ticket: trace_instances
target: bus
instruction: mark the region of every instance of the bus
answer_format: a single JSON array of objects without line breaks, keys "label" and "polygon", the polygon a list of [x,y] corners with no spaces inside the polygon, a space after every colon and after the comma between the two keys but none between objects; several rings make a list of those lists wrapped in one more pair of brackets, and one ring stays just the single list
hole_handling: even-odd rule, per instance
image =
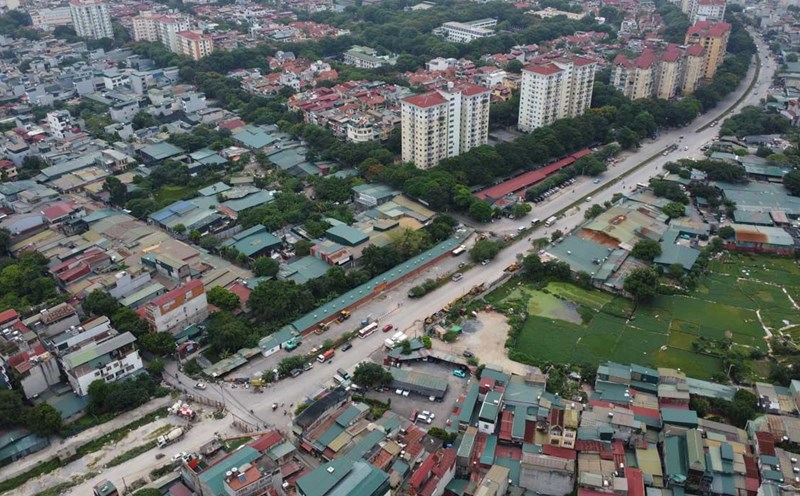
[{"label": "bus", "polygon": [[378,324],[377,322],[373,322],[365,327],[358,331],[358,336],[363,339],[375,332],[378,328]]},{"label": "bus", "polygon": [[464,245],[460,245],[451,252],[453,256],[458,256],[465,252],[466,250],[466,246]]}]

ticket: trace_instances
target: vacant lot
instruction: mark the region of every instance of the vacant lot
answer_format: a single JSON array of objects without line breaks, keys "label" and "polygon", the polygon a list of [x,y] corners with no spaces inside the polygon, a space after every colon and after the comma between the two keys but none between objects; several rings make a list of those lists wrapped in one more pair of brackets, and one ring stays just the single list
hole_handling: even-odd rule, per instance
[{"label": "vacant lot", "polygon": [[514,282],[489,295],[487,299],[496,304],[514,303],[527,310],[529,316],[515,347],[516,351],[538,361],[597,363],[604,360],[680,368],[693,377],[708,378],[722,369],[720,358],[696,352],[694,345],[697,338],[718,339],[728,338],[741,347],[766,350],[765,328],[774,333],[781,329],[800,338],[800,314],[790,296],[800,294],[800,269],[793,260],[754,256],[731,255],[712,263],[712,275],[704,279],[702,286],[688,296],[661,296],[649,305],[641,306],[633,313],[632,302],[597,290],[586,290],[566,283],[552,283],[540,290]]}]

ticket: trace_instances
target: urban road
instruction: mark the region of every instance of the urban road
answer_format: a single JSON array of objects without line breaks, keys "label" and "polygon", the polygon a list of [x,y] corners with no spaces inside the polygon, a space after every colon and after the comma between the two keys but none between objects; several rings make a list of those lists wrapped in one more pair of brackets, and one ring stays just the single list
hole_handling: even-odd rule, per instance
[{"label": "urban road", "polygon": [[[413,300],[406,296],[410,288],[424,280],[453,272],[468,255],[446,259],[421,274],[414,281],[408,281],[352,312],[352,317],[342,324],[335,324],[324,334],[306,336],[301,347],[291,353],[309,353],[311,348],[348,331],[356,330],[364,318],[378,319],[379,325],[392,324],[410,336],[419,335],[422,320],[463,295],[476,285],[493,281],[502,276],[504,268],[517,259],[517,255],[529,253],[533,247],[527,240],[547,236],[555,229],[569,231],[581,222],[585,208],[593,203],[602,203],[611,199],[613,194],[629,190],[639,182],[645,183],[660,170],[666,162],[682,158],[701,157],[700,149],[718,134],[719,124],[709,125],[723,116],[749,105],[758,105],[766,96],[777,66],[762,40],[755,37],[761,64],[759,72],[753,62],[747,76],[738,89],[711,111],[699,117],[686,128],[664,131],[654,140],[644,143],[636,153],[629,154],[600,176],[601,182],[597,185],[591,180],[582,180],[545,203],[535,204],[533,213],[526,218],[516,221],[505,219],[476,227],[477,231],[491,232],[498,236],[517,233],[520,226],[530,227],[530,218],[545,219],[558,213],[560,219],[554,226],[529,229],[520,240],[504,250],[486,266],[478,266],[466,272],[460,282],[449,282],[421,299]],[[234,388],[229,384],[210,384],[202,391],[193,388],[195,381],[179,372],[174,362],[167,369],[173,383],[176,377],[188,393],[222,401],[233,415],[258,426],[275,426],[284,431],[289,430],[292,408],[329,384],[338,367],[351,370],[381,346],[386,336],[379,331],[364,339],[353,339],[351,349],[345,352],[338,350],[331,363],[322,365],[314,360],[314,368],[295,378],[284,379],[266,389],[263,394],[254,394],[251,389]],[[252,377],[256,374],[274,369],[280,360],[291,355],[283,350],[273,355],[252,360],[232,374],[239,377]],[[674,143],[680,147],[664,157],[663,152]],[[755,82],[748,94],[742,98],[755,78]],[[272,403],[277,403],[280,407],[273,412]],[[473,350],[479,358],[481,350]]]}]

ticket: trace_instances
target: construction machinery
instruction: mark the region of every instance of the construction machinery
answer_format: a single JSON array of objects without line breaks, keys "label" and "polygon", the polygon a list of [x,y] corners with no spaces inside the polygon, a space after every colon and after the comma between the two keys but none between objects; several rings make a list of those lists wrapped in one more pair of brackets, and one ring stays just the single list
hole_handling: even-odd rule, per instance
[{"label": "construction machinery", "polygon": [[350,311],[344,310],[342,310],[336,320],[340,323],[350,318],[351,314]]}]

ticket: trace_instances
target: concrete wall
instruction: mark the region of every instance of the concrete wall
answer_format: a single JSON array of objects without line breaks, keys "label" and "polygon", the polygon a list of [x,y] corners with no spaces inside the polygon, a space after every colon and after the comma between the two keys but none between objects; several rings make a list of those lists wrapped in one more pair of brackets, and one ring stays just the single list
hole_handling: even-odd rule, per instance
[{"label": "concrete wall", "polygon": [[523,464],[521,468],[520,477],[520,486],[524,488],[545,496],[564,496],[571,493],[575,482],[573,475],[562,472],[537,470]]}]

